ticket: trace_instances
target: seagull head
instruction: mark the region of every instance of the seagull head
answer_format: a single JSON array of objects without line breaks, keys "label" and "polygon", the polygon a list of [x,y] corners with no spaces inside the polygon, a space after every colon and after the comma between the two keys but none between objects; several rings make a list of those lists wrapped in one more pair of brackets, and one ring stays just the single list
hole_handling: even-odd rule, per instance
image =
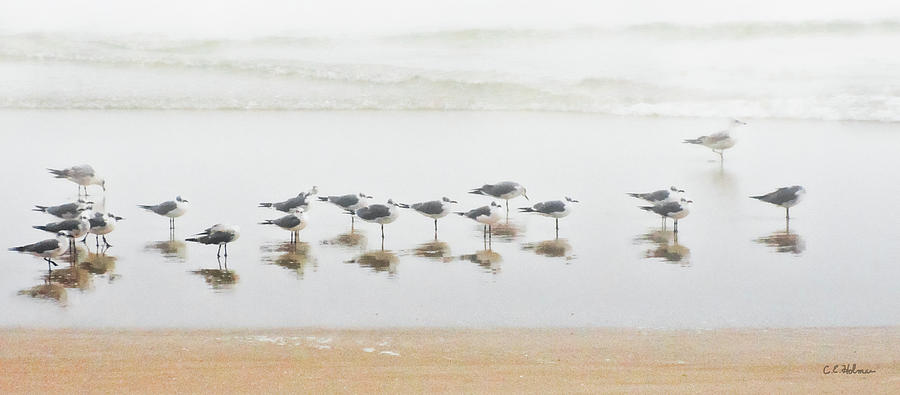
[{"label": "seagull head", "polygon": [[359,197],[363,199],[371,199],[374,197],[365,194],[363,193],[359,193]]},{"label": "seagull head", "polygon": [[318,195],[318,188],[317,186],[313,186],[307,193],[308,196]]},{"label": "seagull head", "polygon": [[495,207],[500,208],[503,206],[494,201],[491,202],[491,207]]},{"label": "seagull head", "polygon": [[101,178],[99,178],[99,184],[104,192],[105,190],[106,192],[105,181],[105,180]]},{"label": "seagull head", "polygon": [[185,203],[189,203],[189,201],[185,199],[181,196],[180,195],[175,197],[177,202]]},{"label": "seagull head", "polygon": [[527,195],[527,192],[525,187],[521,187],[522,195],[523,196],[527,199],[525,200],[530,200]]},{"label": "seagull head", "polygon": [[449,199],[448,197],[442,197],[442,201],[448,203],[455,204],[459,203],[457,201]]},{"label": "seagull head", "polygon": [[578,203],[579,203],[579,201],[570,197],[565,197],[565,200],[569,202]]},{"label": "seagull head", "polygon": [[684,204],[690,204],[694,202],[691,200],[686,199],[681,197],[680,202]]},{"label": "seagull head", "polygon": [[747,123],[743,121],[736,119],[732,119],[731,122],[730,126],[733,127],[743,126],[747,125]]},{"label": "seagull head", "polygon": [[675,192],[682,193],[686,192],[684,190],[680,189],[675,186],[671,186],[670,189],[670,191]]},{"label": "seagull head", "polygon": [[107,217],[111,219],[115,219],[117,221],[123,220],[125,218],[117,216],[111,213],[109,213],[108,212]]}]

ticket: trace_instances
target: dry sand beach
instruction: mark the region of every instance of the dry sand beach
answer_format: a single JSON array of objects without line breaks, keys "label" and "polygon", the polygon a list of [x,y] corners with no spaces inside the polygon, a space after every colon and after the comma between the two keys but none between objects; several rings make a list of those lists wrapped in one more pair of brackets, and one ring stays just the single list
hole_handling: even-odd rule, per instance
[{"label": "dry sand beach", "polygon": [[[7,329],[0,332],[0,393],[88,392],[107,393],[347,392],[416,393],[447,392],[522,392],[595,393],[600,392],[683,393],[898,393],[900,382],[900,328],[890,328],[675,331],[619,329],[482,329],[476,330],[416,329],[352,330],[313,329],[180,331],[52,330]],[[825,368],[834,369],[835,364],[856,364],[857,374],[823,374]]]}]

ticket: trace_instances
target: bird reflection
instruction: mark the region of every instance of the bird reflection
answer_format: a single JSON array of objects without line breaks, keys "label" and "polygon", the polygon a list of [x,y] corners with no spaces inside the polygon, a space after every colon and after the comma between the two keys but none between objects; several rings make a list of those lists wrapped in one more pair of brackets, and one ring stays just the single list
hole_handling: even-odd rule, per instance
[{"label": "bird reflection", "polygon": [[110,282],[115,280],[120,276],[113,273],[117,259],[117,257],[105,254],[106,253],[89,253],[87,257],[79,264],[79,267],[94,275],[107,275]]},{"label": "bird reflection", "polygon": [[690,262],[684,259],[689,257],[690,253],[690,249],[678,243],[678,234],[670,231],[655,230],[639,236],[634,240],[638,243],[645,243],[654,244],[655,248],[648,249],[645,253],[644,258],[659,258],[671,263],[678,263],[684,266],[689,266]]},{"label": "bird reflection", "polygon": [[[507,221],[506,222],[494,224],[491,228],[491,234],[500,238],[506,241],[512,241],[518,238],[524,229],[519,225],[514,222]],[[479,231],[481,228],[479,226]]]},{"label": "bird reflection", "polygon": [[769,235],[758,238],[754,240],[755,242],[766,245],[775,249],[776,252],[783,253],[792,253],[798,255],[802,253],[806,249],[805,242],[797,233],[791,233],[789,225],[789,221],[785,221],[785,229],[774,232]]},{"label": "bird reflection", "polygon": [[37,299],[49,300],[57,303],[61,305],[65,305],[67,301],[67,291],[65,287],[59,284],[50,281],[49,277],[44,277],[44,283],[31,288],[19,291],[18,294],[28,296]]},{"label": "bird reflection", "polygon": [[417,256],[439,260],[444,262],[448,262],[453,259],[450,256],[450,248],[448,244],[438,240],[427,242],[419,245],[415,248],[414,253]]},{"label": "bird reflection", "polygon": [[500,270],[500,263],[503,259],[500,255],[489,248],[485,248],[474,253],[460,256],[460,260],[469,261],[478,265],[487,272],[494,274],[497,274]]},{"label": "bird reflection", "polygon": [[397,273],[397,267],[398,257],[393,252],[382,250],[376,250],[372,251],[369,251],[346,263],[356,263],[362,267],[369,268],[376,272],[386,272],[393,276]]},{"label": "bird reflection", "polygon": [[54,270],[46,275],[46,280],[50,283],[56,283],[66,288],[76,288],[83,291],[92,288],[92,277],[89,271],[77,266],[70,266],[68,267]]},{"label": "bird reflection", "polygon": [[207,284],[214,290],[229,289],[239,280],[239,276],[232,270],[229,270],[227,266],[227,258],[218,257],[218,261],[219,265],[218,269],[202,269],[191,272],[200,275],[204,277]]},{"label": "bird reflection", "polygon": [[571,255],[572,247],[566,239],[556,239],[534,243],[530,243],[523,245],[522,250],[533,250],[536,254],[548,257],[565,257],[567,261],[575,258]]},{"label": "bird reflection", "polygon": [[152,242],[145,245],[144,250],[148,252],[155,252],[160,254],[164,257],[166,261],[173,262],[179,262],[184,263],[187,259],[187,244],[183,241],[171,239],[169,240]]},{"label": "bird reflection", "polygon": [[74,243],[74,251],[70,248],[67,252],[63,254],[62,258],[68,261],[73,264],[77,264],[78,262],[82,262],[89,255],[89,251],[86,245],[82,243]]},{"label": "bird reflection", "polygon": [[321,241],[323,245],[336,245],[346,247],[364,247],[367,243],[367,238],[363,232],[351,230],[351,232],[337,235],[334,239]]},{"label": "bird reflection", "polygon": [[310,254],[310,247],[309,243],[303,242],[285,242],[266,245],[261,247],[264,262],[280,266],[297,272],[298,276],[302,278],[307,264],[311,263],[315,264],[315,260]]}]

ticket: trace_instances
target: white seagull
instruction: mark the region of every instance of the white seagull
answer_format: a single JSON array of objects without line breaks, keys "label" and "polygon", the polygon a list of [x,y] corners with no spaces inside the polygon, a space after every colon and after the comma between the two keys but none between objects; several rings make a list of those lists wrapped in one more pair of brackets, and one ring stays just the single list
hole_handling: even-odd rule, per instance
[{"label": "white seagull", "polygon": [[308,218],[306,214],[303,210],[299,210],[292,213],[276,219],[266,220],[260,223],[263,225],[275,225],[283,229],[291,232],[291,243],[296,243],[299,235],[299,231],[307,227],[308,223]]},{"label": "white seagull", "polygon": [[779,206],[784,207],[786,211],[786,219],[789,220],[789,209],[799,203],[806,194],[806,190],[801,186],[796,185],[789,187],[782,187],[773,192],[767,194],[755,196],[751,196],[751,198],[756,199]]},{"label": "white seagull", "polygon": [[272,208],[286,213],[290,213],[299,208],[305,211],[309,211],[311,197],[317,195],[318,191],[317,186],[313,186],[308,192],[301,192],[296,196],[281,202],[265,202],[259,203],[259,207],[268,208]]},{"label": "white seagull", "polygon": [[96,242],[99,249],[99,240],[102,236],[106,248],[112,247],[111,246],[104,235],[111,233],[115,228],[117,221],[123,220],[124,218],[115,215],[111,213],[98,213],[93,214],[95,215],[89,219],[90,227],[89,233],[95,234]]},{"label": "white seagull", "polygon": [[353,214],[366,222],[377,223],[381,225],[381,238],[384,239],[384,225],[394,222],[399,215],[399,205],[389,198],[386,204],[375,204],[360,208],[356,210],[347,210],[347,213]]},{"label": "white seagull", "polygon": [[547,201],[538,203],[531,207],[519,208],[520,212],[536,213],[545,216],[555,218],[556,224],[556,230],[558,233],[559,227],[559,219],[565,217],[571,213],[572,209],[572,203],[578,203],[579,201],[566,196],[563,200],[559,200]]},{"label": "white seagull", "polygon": [[490,205],[481,207],[465,212],[456,212],[456,214],[469,218],[477,222],[484,224],[484,236],[486,237],[491,234],[492,226],[498,223],[502,218],[501,210],[502,206],[492,201]]},{"label": "white seagull", "polygon": [[681,198],[680,201],[672,202],[664,202],[651,206],[640,206],[642,210],[653,212],[665,218],[674,218],[674,232],[678,233],[678,220],[687,216],[689,212],[687,205],[692,203],[694,201]]},{"label": "white seagull", "polygon": [[[355,211],[368,205],[368,199],[372,199],[372,196],[369,196],[363,193],[351,194],[335,196],[328,196],[318,197],[318,201],[329,202],[347,211]],[[355,220],[355,216],[351,216],[351,228],[354,224]]]},{"label": "white seagull", "polygon": [[195,235],[200,237],[187,238],[186,241],[195,242],[208,245],[218,245],[217,257],[221,256],[222,247],[225,246],[225,251],[224,256],[227,256],[227,244],[236,241],[240,236],[240,229],[237,225],[217,224]]},{"label": "white seagull", "polygon": [[62,255],[67,249],[69,245],[69,239],[67,233],[59,231],[55,239],[49,239],[23,246],[11,248],[8,250],[12,251],[30,254],[42,258],[48,262],[48,271],[51,270],[51,263],[54,267],[59,265],[52,260]]},{"label": "white seagull", "polygon": [[723,151],[734,146],[736,144],[736,140],[731,136],[731,132],[737,127],[747,125],[747,123],[736,119],[733,119],[729,124],[728,128],[722,131],[710,135],[706,135],[693,139],[685,139],[683,143],[698,144],[709,148],[714,152],[720,155],[720,159],[723,159]]},{"label": "white seagull", "polygon": [[494,184],[486,184],[479,188],[473,189],[468,193],[491,196],[495,198],[502,199],[506,201],[507,216],[509,209],[509,200],[519,196],[522,196],[529,200],[527,196],[525,187],[518,183],[510,181],[505,181]]},{"label": "white seagull", "polygon": [[97,176],[94,170],[90,165],[85,164],[75,166],[65,169],[60,170],[52,169],[46,169],[57,178],[62,178],[67,179],[79,185],[79,196],[81,193],[81,188],[84,187],[85,195],[87,195],[87,187],[91,185],[99,185],[105,192],[105,180],[101,177]]},{"label": "white seagull", "polygon": [[181,196],[176,196],[175,200],[171,201],[167,201],[156,205],[139,205],[138,207],[169,218],[170,226],[170,230],[174,230],[175,224],[175,218],[184,215],[189,207],[189,202]]},{"label": "white seagull", "polygon": [[445,217],[451,212],[453,205],[459,203],[446,197],[442,197],[442,199],[416,203],[410,205],[404,204],[398,204],[399,207],[406,208],[410,208],[421,214],[434,220],[434,226],[435,236],[437,235],[438,225],[438,219]]},{"label": "white seagull", "polygon": [[77,202],[67,203],[55,206],[45,206],[35,205],[34,211],[47,213],[62,219],[74,219],[80,217],[82,212],[92,209],[92,202],[88,202],[79,199]]}]

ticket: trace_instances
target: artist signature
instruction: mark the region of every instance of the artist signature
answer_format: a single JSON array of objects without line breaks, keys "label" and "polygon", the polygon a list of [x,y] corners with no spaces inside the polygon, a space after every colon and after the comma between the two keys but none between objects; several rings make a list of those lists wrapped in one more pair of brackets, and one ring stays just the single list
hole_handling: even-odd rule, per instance
[{"label": "artist signature", "polygon": [[854,363],[852,364],[845,364],[825,365],[823,369],[823,374],[827,375],[830,374],[871,374],[876,373],[876,370],[870,369],[857,369],[857,365]]}]

